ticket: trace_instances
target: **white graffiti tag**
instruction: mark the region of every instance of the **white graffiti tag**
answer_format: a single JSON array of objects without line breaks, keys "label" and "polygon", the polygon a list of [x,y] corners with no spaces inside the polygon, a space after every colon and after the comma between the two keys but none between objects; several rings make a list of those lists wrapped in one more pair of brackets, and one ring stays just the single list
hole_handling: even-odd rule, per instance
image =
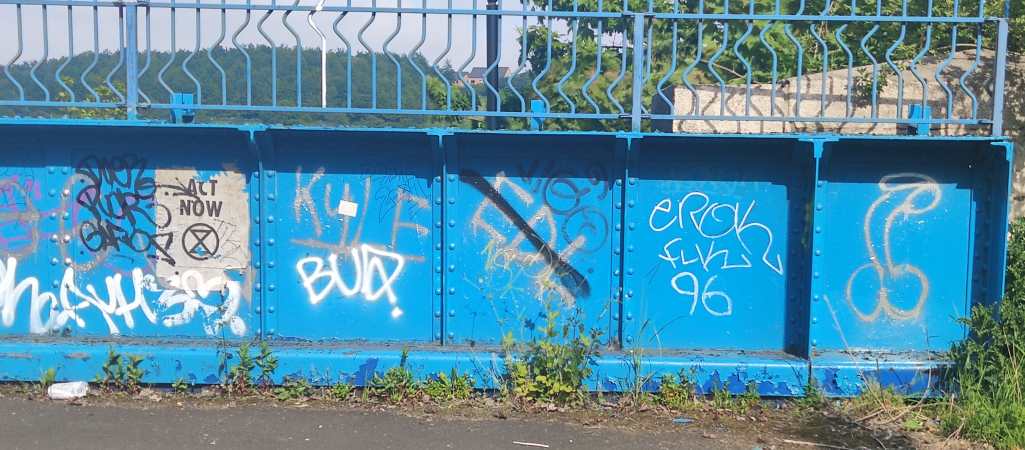
[{"label": "white graffiti tag", "polygon": [[213,293],[208,289],[203,290],[185,289],[175,285],[173,290],[162,290],[152,274],[145,274],[138,268],[131,270],[131,297],[127,296],[122,284],[125,278],[120,273],[105,277],[105,297],[93,284],[87,284],[83,290],[75,284],[75,270],[69,267],[65,271],[57,293],[41,291],[38,280],[32,276],[17,281],[18,260],[10,256],[5,263],[0,262],[0,323],[7,328],[15,323],[19,301],[27,297],[30,305],[29,329],[31,333],[42,334],[61,329],[70,322],[82,329],[87,329],[88,324],[83,316],[86,310],[92,309],[100,313],[111,335],[121,335],[119,323],[129,329],[134,329],[137,309],[147,323],[156,324],[159,318],[147,299],[147,294],[160,293],[157,303],[162,313],[177,305],[182,305],[182,311],[165,315],[159,319],[164,326],[169,328],[191,323],[197,310],[201,310],[206,320],[204,331],[210,335],[217,335],[226,323],[234,335],[241,336],[246,333],[246,325],[238,315],[241,288],[237,281],[203,280],[199,274],[188,272],[182,277],[192,279],[204,286],[225,286],[228,291],[222,304],[217,306],[203,303]]},{"label": "white graffiti tag", "polygon": [[351,265],[353,270],[351,283],[347,284],[339,266],[339,255],[335,253],[329,255],[326,266],[322,257],[306,257],[297,262],[296,269],[307,292],[310,303],[316,305],[336,291],[344,297],[350,298],[360,294],[365,300],[373,302],[385,296],[392,306],[391,314],[392,318],[399,318],[403,312],[398,305],[398,299],[393,288],[393,284],[401,274],[405,264],[405,258],[399,254],[378,249],[363,243],[357,248],[350,248]]},{"label": "white graffiti tag", "polygon": [[[864,238],[870,261],[860,266],[852,273],[847,282],[845,292],[846,299],[853,312],[861,321],[874,321],[884,312],[890,319],[907,320],[918,317],[923,309],[930,290],[929,280],[919,267],[906,263],[894,264],[891,248],[891,231],[896,220],[901,219],[905,221],[911,216],[924,214],[937,207],[942,197],[942,191],[934,179],[926,175],[915,173],[898,173],[882,177],[878,184],[882,194],[867,210],[864,220]],[[896,308],[891,302],[888,285],[895,280],[907,276],[915,277],[921,289],[913,307],[909,309]],[[875,293],[875,306],[870,313],[863,312],[854,302],[853,290],[859,275],[864,271],[870,269],[874,273],[878,287]],[[872,224],[878,208],[900,194],[905,194],[904,198],[885,218],[882,233],[882,260],[880,261],[875,240],[872,235]]]},{"label": "white graffiti tag", "polygon": [[[701,192],[690,192],[677,201],[667,198],[656,203],[649,216],[648,224],[650,229],[657,233],[677,231],[684,237],[674,237],[666,241],[658,257],[679,271],[669,282],[674,291],[691,300],[690,315],[694,314],[699,302],[707,313],[714,316],[730,316],[733,311],[733,300],[725,291],[713,289],[712,285],[721,272],[738,269],[752,269],[758,262],[776,275],[783,276],[783,262],[780,253],[773,248],[774,237],[771,228],[751,218],[757,204],[753,199],[743,208],[740,202],[729,203],[712,201],[708,194]],[[697,273],[708,276],[702,284]],[[687,243],[693,241],[693,253]]]}]

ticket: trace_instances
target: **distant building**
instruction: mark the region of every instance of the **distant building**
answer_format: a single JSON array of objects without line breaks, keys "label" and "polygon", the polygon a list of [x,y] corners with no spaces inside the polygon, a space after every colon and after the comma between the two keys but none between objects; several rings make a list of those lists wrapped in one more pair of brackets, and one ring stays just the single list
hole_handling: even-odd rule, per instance
[{"label": "distant building", "polygon": [[[467,74],[465,78],[470,85],[478,85],[483,84],[486,75],[487,69],[486,67],[475,67]],[[500,80],[507,77],[510,71],[509,67],[499,67],[497,70]]]}]

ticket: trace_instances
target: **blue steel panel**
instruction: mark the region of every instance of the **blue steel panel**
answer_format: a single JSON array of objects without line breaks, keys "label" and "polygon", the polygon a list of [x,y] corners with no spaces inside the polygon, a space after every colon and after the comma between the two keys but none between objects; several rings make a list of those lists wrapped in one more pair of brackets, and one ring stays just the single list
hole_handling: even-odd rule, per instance
[{"label": "blue steel panel", "polygon": [[792,141],[774,141],[729,140],[660,140],[645,138],[640,141],[637,168],[631,171],[627,217],[626,269],[624,329],[637,336],[635,346],[647,348],[732,349],[784,351],[789,315],[793,315],[796,305],[789,301],[787,278],[794,269],[788,249],[801,243],[790,241],[792,227],[800,228],[801,217],[791,217],[790,204],[802,189]]},{"label": "blue steel panel", "polygon": [[[819,176],[824,185],[819,190],[815,207],[822,211],[814,230],[816,242],[821,242],[821,263],[812,276],[824,280],[813,307],[812,346],[817,350],[872,351],[946,351],[954,341],[964,338],[964,328],[955,320],[967,314],[968,302],[972,188],[971,166],[975,157],[974,146],[943,145],[926,141],[897,143],[843,141],[827,145]],[[939,150],[943,158],[934,157]]]},{"label": "blue steel panel", "polygon": [[615,237],[612,185],[616,139],[611,136],[541,136],[495,134],[458,136],[458,192],[447,195],[456,205],[451,222],[457,231],[448,238],[450,249],[456,249],[456,260],[450,262],[446,326],[451,340],[462,343],[496,343],[509,331],[518,339],[529,339],[536,327],[542,325],[547,306],[559,311],[564,318],[580,310],[587,329],[599,329],[607,341],[612,334],[612,248]]},{"label": "blue steel panel", "polygon": [[272,131],[277,175],[275,183],[278,197],[263,220],[276,225],[276,236],[268,236],[264,244],[275,246],[277,265],[267,269],[277,271],[277,286],[265,286],[275,291],[277,305],[272,318],[277,335],[284,338],[424,341],[433,340],[432,269],[432,220],[433,138],[424,133],[327,133],[312,131]]},{"label": "blue steel panel", "polygon": [[[167,131],[85,128],[70,130],[54,127],[25,129],[6,134],[2,152],[15,158],[31,158],[36,168],[15,162],[7,190],[9,217],[23,226],[35,227],[27,242],[13,232],[3,251],[3,333],[22,334],[225,337],[238,338],[252,335],[251,273],[246,258],[233,259],[231,248],[246,247],[247,211],[241,211],[241,221],[227,218],[231,209],[205,195],[217,181],[235,180],[237,189],[246,163],[244,135],[236,130],[197,129],[168,136]],[[177,225],[178,203],[187,203],[189,224],[196,223],[196,228]],[[197,245],[196,233],[202,233],[208,245]],[[183,148],[181,142],[189,140],[194,144]]]}]

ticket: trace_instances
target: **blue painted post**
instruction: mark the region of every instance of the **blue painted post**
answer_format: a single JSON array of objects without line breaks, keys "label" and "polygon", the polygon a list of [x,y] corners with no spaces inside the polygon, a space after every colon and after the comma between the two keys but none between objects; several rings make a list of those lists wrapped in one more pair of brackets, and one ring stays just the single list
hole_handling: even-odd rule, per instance
[{"label": "blue painted post", "polygon": [[125,11],[125,17],[126,47],[120,50],[126,54],[126,112],[128,120],[133,120],[137,119],[137,111],[139,94],[138,91],[138,20],[137,22],[138,5],[136,0],[127,0],[124,5]]},{"label": "blue painted post", "polygon": [[643,39],[644,31],[644,15],[641,13],[635,13],[632,39],[633,43],[633,73],[631,119],[631,131],[636,132],[641,132],[641,112],[642,114],[641,98],[643,91],[644,43]]},{"label": "blue painted post", "polygon": [[998,40],[997,44],[994,89],[993,122],[992,131],[993,136],[1003,136],[1003,116],[1006,60],[1008,33],[1008,18],[998,18]]},{"label": "blue painted post", "polygon": [[[533,99],[530,104],[531,108],[531,112],[534,114],[542,114],[547,113],[544,101],[540,99]],[[540,117],[535,116],[530,118],[530,129],[533,131],[539,131],[543,129],[543,125],[544,119]]]}]

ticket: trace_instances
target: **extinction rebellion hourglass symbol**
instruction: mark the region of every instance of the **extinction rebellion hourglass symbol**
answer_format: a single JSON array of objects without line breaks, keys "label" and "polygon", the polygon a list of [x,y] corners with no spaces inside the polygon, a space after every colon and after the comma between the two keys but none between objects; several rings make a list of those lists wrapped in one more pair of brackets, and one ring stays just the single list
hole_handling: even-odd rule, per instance
[{"label": "extinction rebellion hourglass symbol", "polygon": [[206,260],[215,255],[219,247],[219,237],[214,228],[207,224],[203,223],[197,223],[188,227],[182,235],[182,242],[183,248],[188,256],[196,260]]}]

